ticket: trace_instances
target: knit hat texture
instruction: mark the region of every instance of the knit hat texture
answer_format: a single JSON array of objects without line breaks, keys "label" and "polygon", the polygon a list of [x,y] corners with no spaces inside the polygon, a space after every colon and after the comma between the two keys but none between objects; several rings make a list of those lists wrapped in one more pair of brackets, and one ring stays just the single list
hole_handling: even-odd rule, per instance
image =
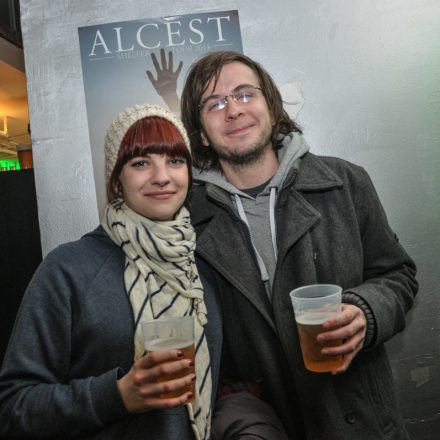
[{"label": "knit hat texture", "polygon": [[189,151],[190,151],[190,142],[182,122],[174,113],[167,109],[156,105],[143,104],[127,108],[119,113],[115,120],[111,124],[107,131],[105,139],[106,182],[108,182],[116,162],[121,143],[124,136],[130,127],[137,121],[146,117],[150,117],[154,116],[163,118],[171,122],[179,131]]}]

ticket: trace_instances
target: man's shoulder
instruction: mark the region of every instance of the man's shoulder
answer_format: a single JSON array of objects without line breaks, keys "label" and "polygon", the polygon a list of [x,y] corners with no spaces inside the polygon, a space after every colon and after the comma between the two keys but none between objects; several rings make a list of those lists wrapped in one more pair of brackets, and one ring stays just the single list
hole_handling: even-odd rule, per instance
[{"label": "man's shoulder", "polygon": [[192,200],[195,197],[204,197],[206,192],[206,182],[199,180],[195,180],[191,189],[191,191],[189,195]]},{"label": "man's shoulder", "polygon": [[309,152],[303,157],[303,161],[310,163],[310,166],[315,166],[318,164],[324,165],[328,167],[334,171],[352,171],[357,172],[363,170],[361,166],[342,158],[336,157],[335,156],[317,155]]},{"label": "man's shoulder", "polygon": [[367,173],[363,167],[347,160],[332,156],[316,155],[309,152],[302,159],[299,174],[310,178],[311,176],[315,177],[325,178],[329,180],[333,180],[336,184],[338,181],[342,184],[360,180],[369,179]]},{"label": "man's shoulder", "polygon": [[220,208],[208,197],[207,188],[208,184],[204,182],[200,181],[195,181],[188,198],[188,208],[190,212],[192,223],[196,225],[196,224],[203,223],[213,217]]},{"label": "man's shoulder", "polygon": [[341,194],[350,194],[350,198],[354,200],[362,200],[363,205],[367,201],[376,200],[377,194],[373,182],[366,170],[361,166],[341,158],[326,156],[319,156],[309,153],[303,159],[295,184],[295,189],[305,192],[328,191],[337,190]]}]

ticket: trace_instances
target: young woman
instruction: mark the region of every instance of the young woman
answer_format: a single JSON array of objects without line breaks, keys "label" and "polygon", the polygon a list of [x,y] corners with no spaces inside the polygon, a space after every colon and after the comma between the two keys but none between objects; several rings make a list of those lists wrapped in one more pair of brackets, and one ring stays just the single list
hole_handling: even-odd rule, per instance
[{"label": "young woman", "polygon": [[[120,113],[108,130],[105,145],[109,203],[100,226],[77,241],[60,246],[46,257],[34,276],[25,294],[0,374],[0,435],[40,438],[63,438],[171,440],[208,439],[213,397],[212,385],[217,383],[221,341],[221,321],[209,280],[200,278],[194,257],[195,235],[184,203],[191,183],[191,160],[188,137],[180,121],[171,112],[156,106],[143,105],[130,108]],[[195,316],[196,353],[195,374],[186,374],[183,378],[158,382],[164,375],[186,371],[191,364],[178,349],[145,354],[140,329],[142,321],[185,315]],[[165,392],[176,391],[178,396],[164,399],[159,396]],[[196,396],[184,389],[195,380]]]}]

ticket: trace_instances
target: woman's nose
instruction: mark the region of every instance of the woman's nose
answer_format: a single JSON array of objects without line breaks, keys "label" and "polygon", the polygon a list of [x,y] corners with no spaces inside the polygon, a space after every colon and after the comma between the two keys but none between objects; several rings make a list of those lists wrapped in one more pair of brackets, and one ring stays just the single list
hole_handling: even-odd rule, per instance
[{"label": "woman's nose", "polygon": [[168,183],[169,183],[170,179],[169,173],[167,168],[165,164],[158,164],[154,166],[153,170],[152,183],[155,184],[162,186]]}]

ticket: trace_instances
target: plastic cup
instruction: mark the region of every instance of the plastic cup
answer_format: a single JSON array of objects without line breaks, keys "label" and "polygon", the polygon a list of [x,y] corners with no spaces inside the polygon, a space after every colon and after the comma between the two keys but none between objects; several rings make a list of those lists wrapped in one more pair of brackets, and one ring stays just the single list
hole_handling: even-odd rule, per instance
[{"label": "plastic cup", "polygon": [[[188,316],[186,317],[177,317],[165,319],[160,319],[141,323],[142,334],[144,341],[144,346],[147,352],[177,349],[183,352],[183,358],[190,359],[193,361],[193,366],[174,374],[161,376],[156,382],[163,382],[182,377],[195,372],[195,358],[194,335],[194,316]],[[195,396],[195,385],[193,382],[191,385],[173,392],[162,394],[160,397],[164,399],[179,396],[189,391]]]},{"label": "plastic cup", "polygon": [[321,354],[321,348],[326,347],[337,346],[342,344],[342,340],[329,342],[322,344],[318,343],[317,339],[317,335],[325,331],[322,327],[323,322],[336,315],[341,312],[341,299],[342,289],[340,286],[328,284],[316,284],[298,288],[290,292],[293,307],[295,316],[305,368],[314,372],[329,372],[338,368],[343,362],[342,356],[333,356]]}]

